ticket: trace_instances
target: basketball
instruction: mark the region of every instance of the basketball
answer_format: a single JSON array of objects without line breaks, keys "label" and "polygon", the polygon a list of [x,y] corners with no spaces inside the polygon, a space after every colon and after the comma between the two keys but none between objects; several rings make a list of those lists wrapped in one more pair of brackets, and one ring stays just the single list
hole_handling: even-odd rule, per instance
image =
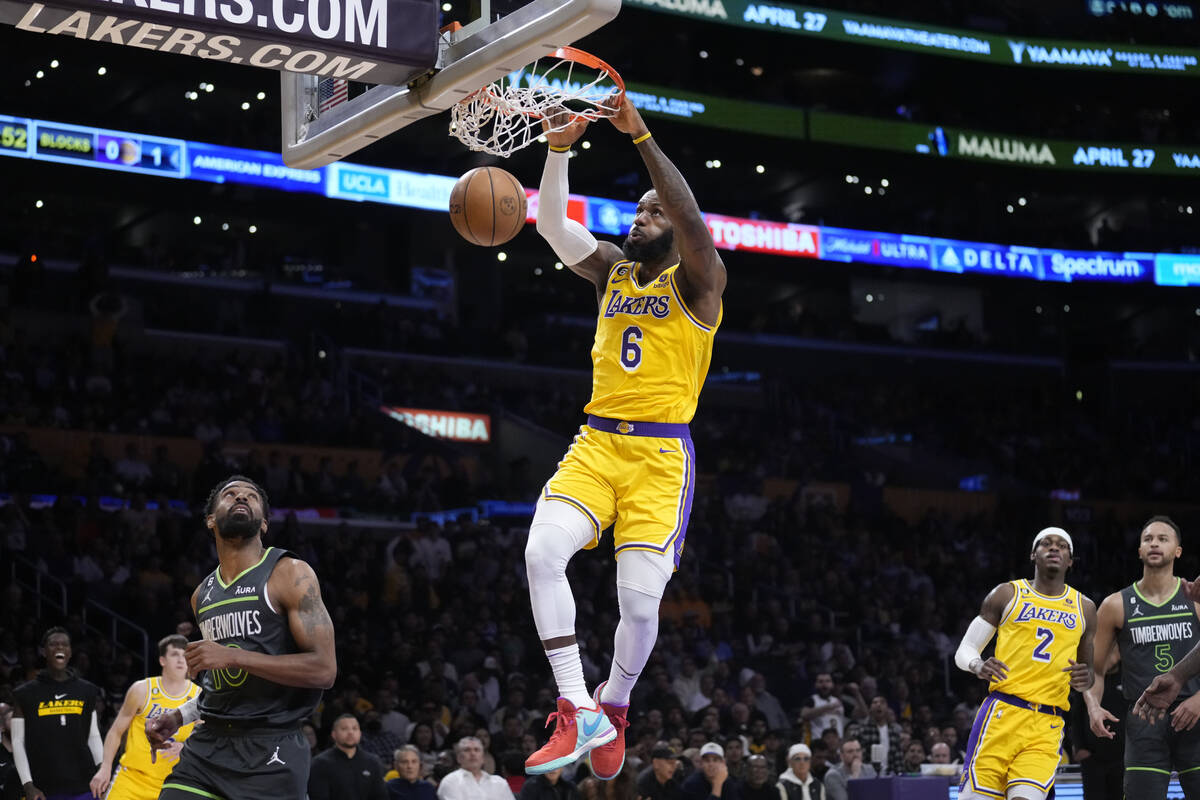
[{"label": "basketball", "polygon": [[456,183],[450,195],[449,212],[454,228],[466,241],[483,246],[495,246],[509,241],[521,230],[525,222],[527,205],[525,192],[519,181],[510,173],[498,167],[488,166],[473,169],[463,175]]}]

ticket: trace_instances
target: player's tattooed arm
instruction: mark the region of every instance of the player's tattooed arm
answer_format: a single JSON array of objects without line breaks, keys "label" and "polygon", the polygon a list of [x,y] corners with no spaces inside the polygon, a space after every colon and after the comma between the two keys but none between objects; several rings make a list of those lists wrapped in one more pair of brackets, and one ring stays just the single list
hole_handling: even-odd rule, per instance
[{"label": "player's tattooed arm", "polygon": [[288,621],[289,628],[299,652],[291,654],[272,655],[236,648],[224,647],[212,641],[192,642],[187,649],[188,668],[213,669],[242,669],[249,673],[279,684],[303,688],[331,688],[336,677],[337,669],[333,623],[321,598],[318,579],[310,565],[298,559],[284,558],[279,561],[267,583],[268,598]]},{"label": "player's tattooed arm", "polygon": [[[637,147],[649,172],[663,212],[672,225],[680,258],[680,270],[676,278],[681,292],[694,313],[705,323],[716,324],[721,298],[727,282],[727,273],[693,193],[679,170],[661,150],[652,136],[639,142]],[[611,121],[615,127],[637,140],[650,132],[631,101],[625,96],[616,116]]]}]

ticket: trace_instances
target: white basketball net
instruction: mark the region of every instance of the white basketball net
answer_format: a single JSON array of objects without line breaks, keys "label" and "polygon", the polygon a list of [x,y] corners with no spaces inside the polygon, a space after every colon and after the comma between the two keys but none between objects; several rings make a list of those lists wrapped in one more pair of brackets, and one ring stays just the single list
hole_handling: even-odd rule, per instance
[{"label": "white basketball net", "polygon": [[[581,118],[593,121],[615,115],[617,109],[604,102],[620,93],[608,70],[599,69],[595,77],[591,77],[592,70],[571,59],[554,55],[546,59],[540,59],[519,73],[515,82],[506,83],[512,76],[484,87],[453,106],[449,133],[470,149],[505,157],[533,142],[544,133],[543,120],[550,132],[562,131],[574,120]],[[576,67],[587,72],[587,77],[582,79],[575,77]],[[550,65],[542,69],[543,60]]]}]

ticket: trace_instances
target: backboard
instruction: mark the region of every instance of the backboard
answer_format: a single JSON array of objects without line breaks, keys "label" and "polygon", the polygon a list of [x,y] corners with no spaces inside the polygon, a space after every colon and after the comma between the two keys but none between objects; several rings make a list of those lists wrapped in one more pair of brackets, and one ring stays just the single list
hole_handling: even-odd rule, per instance
[{"label": "backboard", "polygon": [[476,90],[588,34],[612,20],[620,10],[621,0],[533,0],[491,23],[489,4],[484,1],[480,18],[456,30],[443,30],[439,37],[436,67],[401,86],[377,85],[343,101],[337,95],[346,91],[345,83],[311,74],[281,73],[282,120],[282,156],[291,167],[311,169],[337,161],[411,123],[442,112]]}]

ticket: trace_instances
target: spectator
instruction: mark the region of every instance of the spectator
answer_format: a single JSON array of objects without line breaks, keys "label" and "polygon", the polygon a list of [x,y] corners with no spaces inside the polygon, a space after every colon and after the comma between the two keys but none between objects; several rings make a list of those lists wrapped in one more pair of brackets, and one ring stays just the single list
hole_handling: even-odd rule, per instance
[{"label": "spectator", "polygon": [[305,738],[309,746],[311,757],[315,758],[320,751],[318,736],[315,726],[310,722],[307,721],[301,724],[301,731]]},{"label": "spectator", "polygon": [[660,741],[652,749],[650,766],[639,774],[636,785],[636,795],[639,800],[682,800],[680,770],[680,761],[667,743]]},{"label": "spectator", "polygon": [[811,749],[803,743],[792,744],[788,751],[788,762],[789,768],[779,775],[778,784],[781,800],[824,800],[824,788],[821,781],[811,775]]},{"label": "spectator", "polygon": [[434,785],[430,782],[421,778],[421,761],[419,752],[413,745],[405,745],[395,750],[393,764],[397,777],[387,781],[386,785],[389,800],[435,800],[436,792]]},{"label": "spectator", "polygon": [[[729,775],[744,783],[745,778],[746,764],[744,756],[745,748],[743,740],[740,736],[731,736],[726,739],[724,747],[726,764]],[[719,726],[719,714],[717,718]]]},{"label": "spectator", "polygon": [[700,748],[699,755],[700,766],[697,771],[684,780],[682,787],[682,793],[685,800],[709,800],[714,797],[723,800],[741,800],[741,786],[738,780],[729,776],[723,749],[719,743],[709,741]]},{"label": "spectator", "polygon": [[357,718],[353,714],[345,713],[335,719],[332,730],[333,747],[321,753],[313,760],[308,781],[308,800],[386,800],[387,794],[383,779],[384,769],[378,758],[359,747],[361,732]]},{"label": "spectator", "polygon": [[919,775],[921,772],[921,766],[925,761],[925,751],[924,744],[918,739],[914,739],[908,743],[905,749],[903,768],[903,774],[914,775]]},{"label": "spectator", "polygon": [[572,782],[562,777],[563,769],[559,768],[541,775],[531,776],[526,780],[517,796],[519,800],[581,800],[580,791]]},{"label": "spectator", "polygon": [[842,699],[834,693],[835,686],[831,672],[821,672],[816,675],[814,683],[815,692],[805,703],[801,713],[801,719],[809,725],[811,731],[823,733],[830,728],[834,729],[839,738],[843,735],[847,720],[846,710]]},{"label": "spectator", "polygon": [[370,753],[379,759],[381,763],[388,763],[403,744],[403,740],[391,732],[384,729],[382,723],[382,716],[378,710],[373,709],[365,713],[363,725],[364,731],[361,745],[362,749]]},{"label": "spectator", "polygon": [[857,739],[873,765],[880,774],[902,774],[903,753],[900,742],[901,732],[900,726],[894,721],[894,713],[889,706],[885,697],[877,694],[872,699],[869,707],[867,719],[852,723],[847,729],[847,737]]},{"label": "spectator", "polygon": [[439,800],[513,800],[514,796],[506,781],[500,776],[489,774],[483,771],[483,746],[479,739],[472,737],[464,737],[455,746],[455,753],[459,768],[445,776],[438,786],[437,793]]},{"label": "spectator", "polygon": [[746,759],[746,776],[742,789],[742,800],[781,800],[780,793],[768,764],[768,759],[760,754],[754,754]]},{"label": "spectator", "polygon": [[938,742],[933,745],[930,754],[930,763],[937,764],[949,764],[953,763],[951,759],[951,752],[949,746],[944,742]]},{"label": "spectator", "polygon": [[862,744],[855,739],[846,739],[841,746],[841,762],[828,771],[824,780],[824,786],[828,800],[849,800],[848,781],[877,777],[877,771],[869,764],[863,764]]}]

